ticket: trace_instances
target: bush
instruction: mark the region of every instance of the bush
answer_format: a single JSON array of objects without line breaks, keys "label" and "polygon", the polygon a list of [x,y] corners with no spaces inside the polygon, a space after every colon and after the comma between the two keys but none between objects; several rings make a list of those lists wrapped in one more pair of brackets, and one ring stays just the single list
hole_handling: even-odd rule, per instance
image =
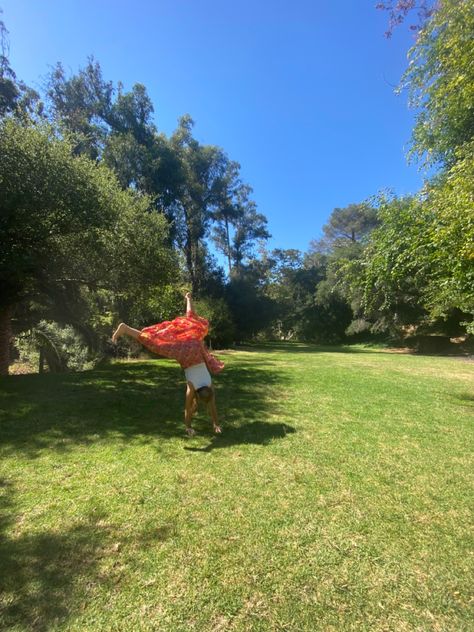
[{"label": "bush", "polygon": [[235,338],[235,326],[228,306],[224,299],[212,298],[200,299],[194,302],[196,313],[201,316],[209,320],[210,325],[208,337],[211,345],[215,347],[222,347],[227,346],[233,342]]},{"label": "bush", "polygon": [[44,358],[50,372],[60,372],[69,370],[76,371],[81,371],[91,366],[91,360],[88,349],[82,338],[71,325],[62,326],[55,322],[49,322],[43,320],[30,332],[19,337],[15,343],[19,354],[20,361],[40,366],[40,357]]}]

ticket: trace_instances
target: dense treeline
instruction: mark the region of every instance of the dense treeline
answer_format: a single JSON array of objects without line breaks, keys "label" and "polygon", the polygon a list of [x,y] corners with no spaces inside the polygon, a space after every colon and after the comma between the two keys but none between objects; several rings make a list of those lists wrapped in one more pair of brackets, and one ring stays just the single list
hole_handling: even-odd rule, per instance
[{"label": "dense treeline", "polygon": [[[258,211],[249,185],[241,180],[240,166],[218,146],[201,144],[194,136],[191,116],[182,116],[170,137],[159,131],[154,120],[154,109],[145,86],[137,84],[129,91],[104,79],[99,62],[92,59],[74,75],[68,77],[60,63],[51,72],[41,96],[18,79],[9,63],[6,28],[1,21],[0,81],[0,372],[6,373],[13,353],[27,354],[32,346],[40,350],[41,361],[56,369],[80,365],[71,358],[71,348],[85,360],[106,353],[112,325],[122,319],[139,326],[174,316],[182,307],[182,288],[191,287],[201,311],[212,320],[211,343],[221,345],[261,337],[334,343],[355,336],[377,335],[399,339],[417,332],[458,335],[473,331],[474,299],[474,87],[474,0],[443,0],[436,9],[423,2],[422,22],[402,84],[418,112],[410,154],[436,168],[436,174],[419,194],[405,199],[386,194],[332,212],[320,238],[312,242],[306,254],[293,249],[268,251],[264,244],[270,236],[266,218]],[[391,27],[400,22],[411,6],[396,2],[379,6],[392,10]],[[226,265],[220,266],[212,252],[219,252]]]}]

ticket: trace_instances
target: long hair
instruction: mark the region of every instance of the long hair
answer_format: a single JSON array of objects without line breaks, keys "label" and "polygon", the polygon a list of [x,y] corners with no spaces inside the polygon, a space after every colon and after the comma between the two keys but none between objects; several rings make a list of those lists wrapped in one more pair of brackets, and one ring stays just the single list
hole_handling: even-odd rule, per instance
[{"label": "long hair", "polygon": [[212,388],[208,386],[204,386],[196,390],[198,401],[208,404],[212,399],[214,395],[213,390]]}]

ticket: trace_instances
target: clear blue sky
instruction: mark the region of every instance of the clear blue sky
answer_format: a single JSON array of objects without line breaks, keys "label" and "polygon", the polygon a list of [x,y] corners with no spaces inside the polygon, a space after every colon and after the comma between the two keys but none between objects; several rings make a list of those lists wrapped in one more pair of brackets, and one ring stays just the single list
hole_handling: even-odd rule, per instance
[{"label": "clear blue sky", "polygon": [[408,109],[405,96],[395,96],[394,89],[406,66],[406,54],[414,38],[405,26],[398,29],[391,40],[384,39],[388,16],[375,9],[376,0],[129,0],[0,0],[3,18],[10,33],[10,60],[19,77],[38,88],[50,67],[60,60],[68,70],[75,71],[92,55],[100,62],[106,79],[123,82],[128,89],[137,81],[145,84],[155,106],[155,120],[160,131],[171,133],[179,116],[189,112],[196,122],[195,133],[200,142],[219,145],[242,166],[243,179],[252,186],[259,210],[267,216],[272,237],[270,247],[307,249],[310,240],[318,237],[333,208],[364,200],[384,188],[392,188],[398,195],[417,191],[423,179],[415,166],[408,166],[405,155],[414,117]]}]

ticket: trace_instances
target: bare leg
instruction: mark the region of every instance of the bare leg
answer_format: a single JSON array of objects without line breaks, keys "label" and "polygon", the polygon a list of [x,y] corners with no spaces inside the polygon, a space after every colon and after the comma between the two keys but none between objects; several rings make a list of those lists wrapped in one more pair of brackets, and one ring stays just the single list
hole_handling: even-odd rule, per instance
[{"label": "bare leg", "polygon": [[115,343],[121,336],[126,335],[133,338],[133,339],[137,340],[140,333],[140,331],[136,329],[130,327],[124,323],[121,323],[118,327],[114,333],[111,340]]}]

